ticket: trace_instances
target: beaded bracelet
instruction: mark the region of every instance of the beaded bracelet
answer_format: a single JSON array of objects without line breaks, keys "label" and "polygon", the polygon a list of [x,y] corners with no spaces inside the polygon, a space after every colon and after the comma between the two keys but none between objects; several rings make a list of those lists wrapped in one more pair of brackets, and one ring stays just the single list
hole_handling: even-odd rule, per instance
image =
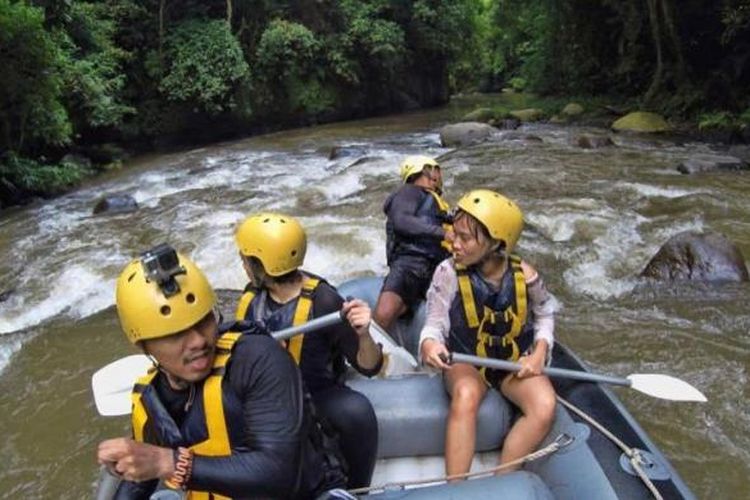
[{"label": "beaded bracelet", "polygon": [[180,489],[184,490],[190,478],[192,472],[193,458],[193,451],[188,448],[180,447],[174,452],[175,470],[173,473],[165,482],[167,486],[173,489]]}]

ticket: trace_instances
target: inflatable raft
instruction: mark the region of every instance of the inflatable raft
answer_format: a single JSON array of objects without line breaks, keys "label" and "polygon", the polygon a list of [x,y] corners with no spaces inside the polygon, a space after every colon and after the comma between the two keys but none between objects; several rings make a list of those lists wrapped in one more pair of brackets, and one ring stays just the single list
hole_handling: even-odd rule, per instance
[{"label": "inflatable raft", "polygon": [[[601,385],[564,379],[553,379],[554,388],[562,401],[558,406],[554,425],[540,448],[545,455],[528,462],[520,471],[499,475],[491,474],[456,483],[448,483],[439,480],[444,474],[445,424],[449,409],[449,401],[440,376],[423,371],[387,379],[352,378],[347,384],[371,399],[378,419],[379,433],[378,461],[372,482],[373,490],[360,493],[368,498],[442,499],[446,498],[595,499],[695,498],[685,483],[640,426],[611,391]],[[486,470],[496,466],[502,441],[515,416],[514,408],[496,391],[489,391],[480,408],[477,428],[476,453],[471,472]],[[338,288],[341,295],[362,298],[374,307],[382,282],[382,278],[361,278],[344,283]],[[415,355],[424,312],[423,305],[411,318],[398,324],[393,335],[402,346]],[[569,350],[558,343],[553,349],[553,367],[587,371],[586,365]],[[565,403],[572,404],[601,425],[603,432]]]}]

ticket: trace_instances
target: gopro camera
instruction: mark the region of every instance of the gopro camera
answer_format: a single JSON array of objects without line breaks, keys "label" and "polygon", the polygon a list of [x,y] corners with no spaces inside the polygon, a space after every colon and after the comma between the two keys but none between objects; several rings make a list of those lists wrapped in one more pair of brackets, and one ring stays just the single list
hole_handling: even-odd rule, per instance
[{"label": "gopro camera", "polygon": [[178,275],[186,273],[185,267],[180,266],[178,256],[176,250],[167,243],[163,243],[155,247],[142,253],[141,260],[144,272],[148,280],[156,282],[166,297],[176,295],[181,290],[175,278]]}]

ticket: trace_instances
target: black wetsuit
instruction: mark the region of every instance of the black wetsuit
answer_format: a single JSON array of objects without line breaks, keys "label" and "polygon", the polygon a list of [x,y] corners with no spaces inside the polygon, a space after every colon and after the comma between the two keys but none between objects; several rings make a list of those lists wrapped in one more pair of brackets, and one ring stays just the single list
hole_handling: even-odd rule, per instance
[{"label": "black wetsuit", "polygon": [[[329,489],[344,486],[345,478],[337,460],[323,450],[321,433],[310,416],[310,404],[306,402],[300,377],[292,359],[275,340],[262,333],[243,335],[236,343],[224,375],[223,390],[234,393],[242,406],[243,421],[226,423],[231,427],[229,436],[240,434],[240,443],[232,442],[232,455],[224,457],[195,456],[188,486],[191,490],[212,491],[234,498],[312,498]],[[163,375],[159,374],[154,382],[160,400],[178,426],[182,422],[190,390],[178,391],[172,389]],[[157,486],[157,480],[138,483],[123,481],[115,495],[117,499],[147,499]],[[201,391],[202,381],[195,389]],[[249,323],[243,322],[243,332]],[[250,327],[257,333],[260,328]]]},{"label": "black wetsuit", "polygon": [[405,184],[387,198],[382,209],[387,217],[386,229],[387,235],[387,258],[389,270],[383,285],[383,291],[390,291],[398,294],[410,310],[424,298],[435,268],[440,262],[449,256],[448,252],[442,248],[441,243],[445,236],[445,231],[441,225],[448,220],[448,215],[442,213],[430,193],[425,189],[412,184]]},{"label": "black wetsuit", "polygon": [[[363,395],[345,386],[346,361],[364,376],[373,376],[379,372],[383,360],[370,370],[359,367],[357,360],[359,345],[358,335],[346,321],[320,330],[305,334],[299,365],[304,382],[311,394],[318,413],[338,435],[340,447],[348,466],[348,488],[368,486],[374,469],[377,452],[378,430],[376,417],[370,401]],[[341,310],[343,299],[329,283],[321,282],[313,293],[311,319]],[[278,304],[268,294],[265,299],[266,309],[264,321],[270,330],[275,331],[291,326],[290,313],[296,303]],[[246,314],[250,314],[251,306]]]}]

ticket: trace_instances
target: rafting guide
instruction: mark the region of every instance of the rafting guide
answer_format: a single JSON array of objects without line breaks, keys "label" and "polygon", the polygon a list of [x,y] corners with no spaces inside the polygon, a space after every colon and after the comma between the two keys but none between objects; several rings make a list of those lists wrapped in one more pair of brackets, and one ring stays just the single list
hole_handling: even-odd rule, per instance
[{"label": "rafting guide", "polygon": [[399,168],[403,185],[386,199],[383,210],[387,217],[386,228],[386,253],[389,272],[384,281],[375,309],[374,320],[388,331],[396,319],[407,313],[411,313],[424,298],[435,267],[450,254],[450,241],[452,237],[448,204],[442,197],[442,173],[440,165],[431,157],[419,155],[406,157]]},{"label": "rafting guide", "polygon": [[315,420],[298,371],[291,356],[257,323],[243,321],[219,326],[214,290],[194,262],[165,245],[160,245],[127,265],[118,278],[116,288],[116,306],[122,328],[127,338],[153,360],[154,366],[132,386],[132,437],[109,439],[98,444],[97,461],[122,478],[114,498],[147,498],[159,487],[190,492],[192,498],[218,498],[254,496],[281,498],[311,498],[343,486],[347,483],[335,446],[325,437]]}]

